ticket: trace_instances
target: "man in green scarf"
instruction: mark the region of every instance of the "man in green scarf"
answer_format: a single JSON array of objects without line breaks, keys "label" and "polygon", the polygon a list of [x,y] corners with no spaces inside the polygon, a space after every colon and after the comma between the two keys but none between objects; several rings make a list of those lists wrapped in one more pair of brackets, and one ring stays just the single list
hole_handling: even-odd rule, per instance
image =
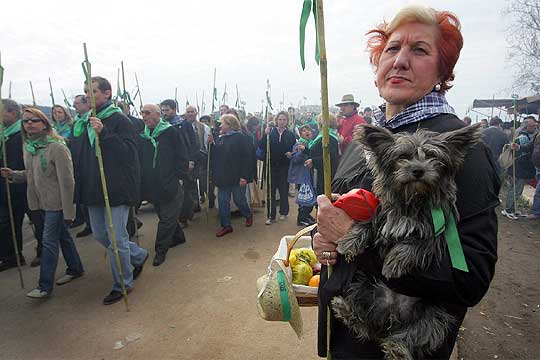
[{"label": "man in green scarf", "polygon": [[143,106],[141,113],[145,124],[144,132],[140,134],[139,158],[141,165],[141,199],[149,201],[153,204],[159,219],[155,244],[155,257],[153,261],[153,266],[159,266],[164,262],[169,248],[185,242],[185,235],[177,220],[180,215],[183,198],[183,188],[179,180],[187,174],[189,164],[188,151],[183,141],[181,141],[179,130],[160,117],[160,108],[152,103]]},{"label": "man in green scarf", "polygon": [[[2,99],[3,107],[3,123],[0,129],[0,135],[5,137],[6,143],[6,149],[7,167],[16,170],[22,170],[26,167],[24,167],[22,139],[20,131],[21,125],[21,109],[18,103],[12,100]],[[13,244],[8,201],[6,184],[5,183],[6,179],[0,177],[0,272],[17,266],[17,262],[15,250]],[[27,210],[26,184],[10,184],[10,191],[16,238],[21,264],[25,265],[25,260],[22,254],[22,226],[24,215]],[[2,151],[0,151],[0,166],[4,168],[4,162]],[[0,150],[3,144],[0,141]]]}]

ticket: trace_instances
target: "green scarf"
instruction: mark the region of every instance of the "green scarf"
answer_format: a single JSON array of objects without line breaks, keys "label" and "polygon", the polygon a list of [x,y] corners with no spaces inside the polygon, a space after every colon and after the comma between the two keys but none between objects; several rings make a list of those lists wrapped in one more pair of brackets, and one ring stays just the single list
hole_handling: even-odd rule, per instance
[{"label": "green scarf", "polygon": [[[309,142],[308,147],[308,149],[311,149],[320,139],[321,141],[323,136],[322,134],[322,130],[321,130],[316,138]],[[337,130],[335,129],[330,128],[329,131],[329,135],[335,139],[339,144],[339,139],[338,137]]]},{"label": "green scarf", "polygon": [[48,144],[56,142],[65,145],[65,141],[47,135],[46,137],[41,137],[37,139],[31,140],[33,139],[27,139],[25,144],[25,148],[28,152],[34,156],[39,152],[42,171],[45,172],[47,168],[47,161],[45,158],[44,151]]},{"label": "green scarf", "polygon": [[171,126],[169,122],[163,120],[163,118],[160,118],[160,121],[152,131],[145,125],[144,132],[139,135],[145,139],[150,140],[154,148],[153,164],[153,168],[155,168],[157,159],[158,151],[158,147],[159,143],[155,139],[168,128]]},{"label": "green scarf", "polygon": [[[4,127],[6,126],[2,126],[0,130],[0,139],[1,141],[1,136],[5,136],[5,141],[7,142],[11,136],[15,134],[20,132],[21,128],[21,121],[20,119],[15,122],[6,128]],[[0,159],[2,159],[3,158],[2,143],[0,140]]]},{"label": "green scarf", "polygon": [[[87,129],[87,133],[91,146],[93,146],[95,141],[96,135],[95,130],[91,127],[89,122],[90,112],[89,112],[81,117],[77,116],[75,122],[73,129],[73,135],[76,137],[80,136],[84,131],[85,127]],[[122,113],[122,109],[111,104],[105,108],[98,113],[97,113],[96,117],[102,120],[106,119],[115,113]]]},{"label": "green scarf", "polygon": [[54,126],[53,127],[57,134],[61,136],[64,136],[64,134],[71,132],[71,128],[67,121],[65,121],[62,123],[55,122]]}]

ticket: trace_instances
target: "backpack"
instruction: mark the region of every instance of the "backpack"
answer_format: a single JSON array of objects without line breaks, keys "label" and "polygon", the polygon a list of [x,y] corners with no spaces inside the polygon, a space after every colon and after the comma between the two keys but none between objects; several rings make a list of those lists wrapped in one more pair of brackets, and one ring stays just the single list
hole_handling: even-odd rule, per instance
[{"label": "backpack", "polygon": [[532,153],[531,158],[533,164],[536,168],[540,168],[540,133],[538,133],[533,140],[533,149]]}]

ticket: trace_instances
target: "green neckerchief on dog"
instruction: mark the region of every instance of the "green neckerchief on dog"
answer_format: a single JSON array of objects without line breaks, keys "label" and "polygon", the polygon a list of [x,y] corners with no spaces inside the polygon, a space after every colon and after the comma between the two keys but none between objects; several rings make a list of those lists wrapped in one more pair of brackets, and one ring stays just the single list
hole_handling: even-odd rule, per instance
[{"label": "green neckerchief on dog", "polygon": [[[85,127],[87,130],[88,138],[92,147],[93,147],[95,141],[96,135],[95,130],[91,127],[89,122],[90,112],[79,118],[76,118],[75,124],[73,128],[73,135],[76,137],[80,136],[84,131]],[[111,104],[105,108],[98,113],[97,113],[96,117],[102,120],[109,117],[115,113],[122,113],[122,109]]]},{"label": "green neckerchief on dog", "polygon": [[[11,136],[15,134],[20,132],[21,128],[21,120],[19,119],[8,127],[2,126],[1,125],[0,132],[0,136],[5,136],[5,141],[7,142]],[[0,158],[1,160],[3,157],[3,151],[0,151]],[[2,143],[0,140],[0,150],[2,149]]]},{"label": "green neckerchief on dog", "polygon": [[455,219],[453,214],[450,214],[448,222],[443,211],[441,208],[432,208],[431,212],[434,228],[435,236],[438,236],[444,233],[448,248],[453,269],[454,268],[465,272],[469,272],[457,229]]},{"label": "green neckerchief on dog", "polygon": [[60,143],[65,145],[65,141],[47,135],[46,137],[41,137],[37,139],[33,140],[31,139],[27,139],[25,144],[25,148],[30,154],[35,155],[39,151],[41,166],[43,172],[45,172],[47,168],[47,162],[45,158],[44,151],[47,145],[54,142]]},{"label": "green neckerchief on dog", "polygon": [[154,169],[156,164],[157,159],[158,149],[158,143],[155,139],[168,128],[171,126],[169,122],[163,120],[161,117],[159,122],[151,133],[150,129],[145,125],[144,132],[139,135],[143,138],[150,140],[154,148],[153,165]]}]

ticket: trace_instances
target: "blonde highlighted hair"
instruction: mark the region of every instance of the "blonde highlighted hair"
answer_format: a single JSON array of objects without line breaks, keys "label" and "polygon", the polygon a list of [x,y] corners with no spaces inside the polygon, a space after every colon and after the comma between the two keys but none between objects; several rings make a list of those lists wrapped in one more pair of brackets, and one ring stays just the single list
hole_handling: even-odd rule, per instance
[{"label": "blonde highlighted hair", "polygon": [[[336,117],[333,113],[329,113],[329,128],[333,129],[337,129],[338,127],[338,125]],[[323,127],[323,119],[322,114],[319,114],[317,118],[317,122],[319,129],[322,129]]]},{"label": "blonde highlighted hair", "polygon": [[221,116],[220,121],[222,123],[224,123],[228,125],[232,130],[239,131],[241,130],[241,125],[238,119],[235,115],[230,114],[226,114]]},{"label": "blonde highlighted hair", "polygon": [[[42,111],[37,108],[33,107],[25,107],[22,112],[24,117],[24,113],[29,113],[38,118],[42,120],[45,125],[45,129],[44,133],[49,136],[50,136],[59,140],[64,140],[64,138],[58,135],[54,130],[48,118]],[[21,134],[24,142],[28,139],[28,135],[25,129],[24,124],[21,128]]]}]

